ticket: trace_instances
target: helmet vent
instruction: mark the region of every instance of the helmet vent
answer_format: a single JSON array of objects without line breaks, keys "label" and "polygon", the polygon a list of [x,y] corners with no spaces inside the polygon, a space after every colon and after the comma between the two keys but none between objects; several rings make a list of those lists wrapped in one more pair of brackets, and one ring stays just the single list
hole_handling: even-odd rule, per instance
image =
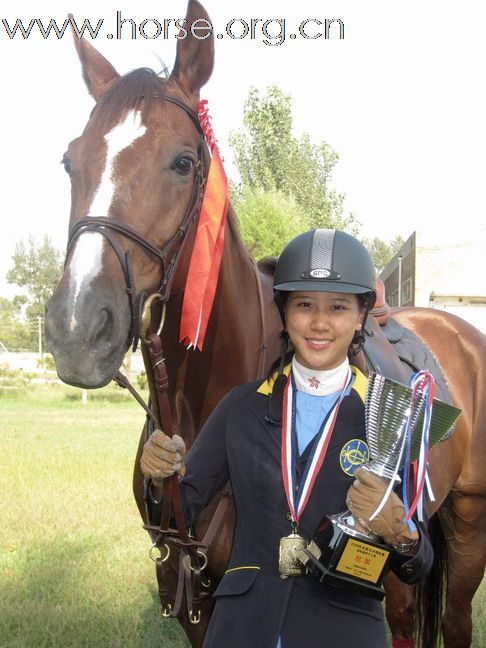
[{"label": "helmet vent", "polygon": [[312,243],[310,264],[310,268],[315,269],[323,269],[331,271],[332,269],[332,262],[335,230],[316,229],[314,235]]}]

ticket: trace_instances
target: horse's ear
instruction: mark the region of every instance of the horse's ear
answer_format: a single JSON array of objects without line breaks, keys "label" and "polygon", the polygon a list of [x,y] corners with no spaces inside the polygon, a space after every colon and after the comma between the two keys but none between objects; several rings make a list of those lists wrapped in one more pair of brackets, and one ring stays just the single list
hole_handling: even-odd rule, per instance
[{"label": "horse's ear", "polygon": [[[81,38],[73,33],[74,42],[82,67],[83,77],[90,93],[96,101],[103,95],[107,88],[119,75],[111,63],[88,42],[85,38]],[[68,17],[72,17],[71,13]]]},{"label": "horse's ear", "polygon": [[198,96],[200,88],[207,82],[212,73],[214,58],[214,37],[212,31],[212,24],[206,11],[197,0],[189,0],[187,12],[183,30],[179,34],[175,64],[170,78],[176,81],[187,96],[194,95]]}]

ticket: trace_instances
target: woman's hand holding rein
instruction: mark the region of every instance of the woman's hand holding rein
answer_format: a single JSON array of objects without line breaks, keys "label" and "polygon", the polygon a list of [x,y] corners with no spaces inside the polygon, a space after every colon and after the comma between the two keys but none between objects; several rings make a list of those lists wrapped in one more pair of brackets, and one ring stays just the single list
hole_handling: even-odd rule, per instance
[{"label": "woman's hand holding rein", "polygon": [[140,462],[141,469],[146,478],[151,478],[155,486],[161,487],[164,479],[171,476],[177,472],[183,476],[185,473],[185,466],[184,459],[186,451],[184,440],[180,436],[175,435],[171,438],[164,434],[161,430],[157,429],[152,434],[144,446]]}]

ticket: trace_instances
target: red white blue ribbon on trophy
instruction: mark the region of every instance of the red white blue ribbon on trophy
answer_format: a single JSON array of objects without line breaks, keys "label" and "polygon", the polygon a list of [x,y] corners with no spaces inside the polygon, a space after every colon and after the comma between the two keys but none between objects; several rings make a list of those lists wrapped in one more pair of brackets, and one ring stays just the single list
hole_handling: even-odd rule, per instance
[{"label": "red white blue ribbon on trophy", "polygon": [[[435,381],[432,375],[426,371],[419,371],[412,376],[409,383],[412,390],[409,412],[403,426],[402,444],[392,478],[383,498],[376,510],[370,518],[371,521],[380,512],[399,478],[398,474],[403,461],[402,490],[402,499],[405,511],[405,520],[413,531],[415,527],[412,517],[416,510],[419,521],[424,521],[424,490],[426,486],[429,499],[434,500],[428,473],[429,434],[432,415],[432,410],[435,393]],[[412,426],[422,399],[424,403],[424,408],[422,428],[414,433],[420,435],[420,448],[418,460],[412,463],[411,458],[412,438],[414,431]]]},{"label": "red white blue ribbon on trophy", "polygon": [[323,422],[319,431],[314,440],[312,449],[303,474],[299,484],[296,467],[298,451],[296,428],[295,382],[291,371],[284,391],[283,404],[281,456],[282,473],[285,491],[292,520],[296,525],[307,504],[316,480],[324,460],[336,421],[340,406],[353,379],[353,374],[349,368],[341,390],[334,405]]},{"label": "red white blue ribbon on trophy", "polygon": [[[410,522],[413,514],[416,510],[419,521],[424,521],[424,513],[423,508],[424,500],[423,493],[426,483],[430,491],[427,473],[428,469],[429,435],[432,413],[433,402],[435,394],[435,382],[433,377],[429,372],[423,371],[413,375],[411,382],[413,403],[421,392],[424,399],[424,412],[419,455],[414,473],[413,484],[410,484],[412,465],[410,459],[412,439],[411,431],[407,436],[406,444],[402,486],[402,497],[406,514],[405,521]],[[409,506],[409,499],[413,500]]]}]

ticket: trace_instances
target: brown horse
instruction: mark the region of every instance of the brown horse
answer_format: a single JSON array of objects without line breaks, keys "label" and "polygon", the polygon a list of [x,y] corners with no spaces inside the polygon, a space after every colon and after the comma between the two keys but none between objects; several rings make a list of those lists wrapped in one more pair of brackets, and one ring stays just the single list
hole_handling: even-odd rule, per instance
[{"label": "brown horse", "polygon": [[[170,383],[170,401],[174,423],[189,445],[219,399],[233,386],[263,375],[278,353],[279,316],[272,299],[271,276],[260,272],[241,242],[231,207],[228,216],[223,257],[215,300],[203,352],[188,351],[177,341],[181,304],[197,217],[195,190],[207,154],[191,114],[197,111],[200,90],[211,75],[213,60],[213,38],[194,38],[189,35],[179,41],[173,73],[165,80],[148,70],[137,70],[120,77],[110,63],[84,40],[75,40],[85,81],[97,104],[81,136],[70,144],[63,161],[73,184],[70,231],[78,234],[72,236],[64,273],[47,309],[46,330],[60,377],[70,384],[93,388],[103,386],[115,376],[137,326],[138,296],[157,291],[166,273],[171,250],[177,250],[167,306],[167,318],[162,334]],[[456,405],[465,410],[453,437],[435,448],[431,459],[433,488],[447,540],[449,589],[443,625],[446,648],[469,647],[471,638],[471,600],[483,576],[486,551],[486,477],[482,469],[486,456],[486,406],[482,397],[486,383],[486,339],[465,322],[437,311],[405,308],[395,316],[429,345],[446,375]],[[395,638],[409,637],[413,629],[413,599],[410,588],[390,580],[387,589],[387,616]],[[233,517],[229,511],[215,547],[210,554],[209,571],[214,578],[220,578],[228,561]],[[184,614],[180,619],[193,645],[200,646],[212,606],[207,596],[201,624],[189,625]],[[133,490],[143,518],[143,481],[137,455]],[[199,3],[189,1],[187,24],[208,16]],[[173,245],[185,233],[183,245]],[[92,227],[82,225],[91,218]]]}]

